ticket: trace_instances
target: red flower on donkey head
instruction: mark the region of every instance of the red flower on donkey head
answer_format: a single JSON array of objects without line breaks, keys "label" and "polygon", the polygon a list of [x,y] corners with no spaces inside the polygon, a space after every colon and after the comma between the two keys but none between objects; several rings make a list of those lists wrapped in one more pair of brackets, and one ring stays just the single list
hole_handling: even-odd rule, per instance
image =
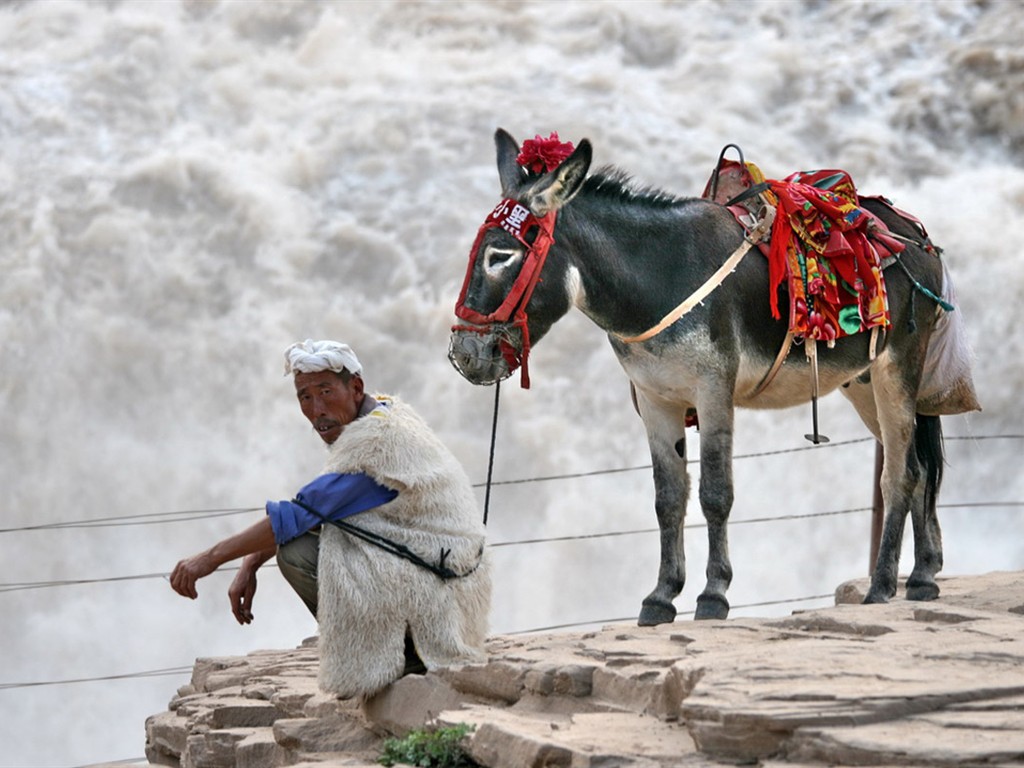
[{"label": "red flower on donkey head", "polygon": [[520,153],[517,158],[517,163],[533,173],[540,174],[553,170],[572,154],[574,147],[573,142],[560,142],[557,132],[552,132],[546,140],[537,134],[534,139],[524,141]]}]

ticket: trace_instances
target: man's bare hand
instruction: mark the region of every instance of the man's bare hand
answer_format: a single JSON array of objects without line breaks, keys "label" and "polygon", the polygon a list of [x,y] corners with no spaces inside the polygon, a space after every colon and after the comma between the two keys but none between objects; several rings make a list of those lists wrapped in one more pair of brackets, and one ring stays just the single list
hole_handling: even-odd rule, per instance
[{"label": "man's bare hand", "polygon": [[217,567],[207,551],[179,561],[173,570],[170,577],[170,583],[173,589],[180,595],[194,599],[198,594],[195,586],[197,581],[213,572]]},{"label": "man's bare hand", "polygon": [[254,617],[252,612],[252,608],[257,586],[256,568],[250,566],[250,558],[246,558],[231,584],[228,591],[232,612],[238,623],[243,625],[251,623]]},{"label": "man's bare hand", "polygon": [[240,557],[244,558],[240,573],[233,582],[230,593],[233,613],[240,623],[249,623],[252,619],[251,606],[256,587],[254,572],[276,552],[274,533],[268,516],[248,528],[219,542],[200,554],[180,561],[171,573],[170,582],[173,589],[180,594],[193,599],[197,598],[196,582],[214,571],[223,564]]}]

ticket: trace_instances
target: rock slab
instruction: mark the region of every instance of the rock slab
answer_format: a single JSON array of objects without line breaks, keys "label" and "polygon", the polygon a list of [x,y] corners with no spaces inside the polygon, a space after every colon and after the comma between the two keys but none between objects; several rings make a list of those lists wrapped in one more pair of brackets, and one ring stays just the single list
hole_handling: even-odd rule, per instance
[{"label": "rock slab", "polygon": [[1006,765],[1024,763],[1024,573],[995,573],[939,580],[943,595],[933,603],[914,603],[895,598],[889,605],[860,606],[867,582],[848,582],[837,589],[835,606],[779,618],[677,623],[653,628],[614,624],[592,632],[495,637],[489,642],[487,662],[405,677],[369,701],[337,701],[316,687],[317,657],[314,638],[295,650],[256,652],[243,658],[198,659],[190,685],[181,688],[167,710],[146,720],[147,758],[151,764],[194,768],[375,766],[383,739],[429,723],[471,723],[475,728],[466,745],[474,760],[491,768],[634,766],[638,768],[746,763],[769,765],[904,765],[927,766]]}]

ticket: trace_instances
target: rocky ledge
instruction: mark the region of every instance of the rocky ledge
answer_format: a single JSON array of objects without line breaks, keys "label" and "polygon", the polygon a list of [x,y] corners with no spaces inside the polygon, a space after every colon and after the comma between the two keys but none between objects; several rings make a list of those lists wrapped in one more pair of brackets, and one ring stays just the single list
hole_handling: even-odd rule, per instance
[{"label": "rocky ledge", "polygon": [[317,691],[315,639],[294,650],[257,652],[242,658],[199,659],[190,684],[180,689],[167,710],[146,720],[147,754],[149,763],[194,768],[302,766],[309,768],[375,765],[383,738],[431,723],[475,725],[467,747],[474,760],[490,768],[705,765],[724,763],[941,766],[1020,763],[1024,758],[1024,573],[995,573],[939,580],[943,595],[933,603],[913,603],[898,599],[885,606],[860,606],[865,582],[850,582],[837,589],[835,607],[801,612],[785,618],[676,623],[655,628],[611,624],[595,632],[493,637],[487,662],[404,678],[367,702],[338,701]]}]

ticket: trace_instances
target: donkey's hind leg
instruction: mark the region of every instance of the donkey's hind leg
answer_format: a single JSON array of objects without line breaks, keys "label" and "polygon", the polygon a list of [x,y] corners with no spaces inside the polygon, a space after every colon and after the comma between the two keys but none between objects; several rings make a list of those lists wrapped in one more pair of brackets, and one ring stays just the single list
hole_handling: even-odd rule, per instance
[{"label": "donkey's hind leg", "polygon": [[657,586],[643,601],[638,621],[641,627],[673,622],[677,613],[673,601],[683,589],[685,582],[684,519],[689,490],[689,478],[686,466],[684,413],[670,412],[656,408],[641,396],[635,401],[647,431],[652,459],[655,488],[655,504],[660,532],[661,553]]},{"label": "donkey's hind leg", "polygon": [[[942,547],[941,532],[936,511],[936,499],[940,482],[943,457],[939,417],[917,415],[913,440],[916,458],[923,467],[911,496],[910,509],[914,537],[915,567],[907,581],[907,598],[913,600],[930,600],[938,597],[939,589],[934,577],[942,569]],[[869,376],[864,375],[856,378],[843,387],[841,391],[854,406],[862,420],[876,438],[881,439],[878,412]],[[899,545],[897,541],[896,558],[898,562]],[[896,577],[894,572],[891,577],[894,585]]]},{"label": "donkey's hind leg", "polygon": [[915,491],[911,513],[914,532],[915,566],[907,581],[907,600],[935,600],[939,594],[939,588],[934,576],[942,569],[942,550],[941,533],[936,508],[937,495],[941,484],[943,453],[941,439],[941,424],[938,416],[926,416],[918,415],[916,419],[914,439],[915,452],[922,469]]},{"label": "donkey's hind leg", "polygon": [[871,381],[884,453],[881,488],[885,511],[882,533],[877,559],[865,603],[885,603],[896,593],[899,562],[906,516],[914,507],[921,472],[914,444],[915,400],[909,392],[916,391],[916,386],[910,386],[887,350],[871,368]]}]

